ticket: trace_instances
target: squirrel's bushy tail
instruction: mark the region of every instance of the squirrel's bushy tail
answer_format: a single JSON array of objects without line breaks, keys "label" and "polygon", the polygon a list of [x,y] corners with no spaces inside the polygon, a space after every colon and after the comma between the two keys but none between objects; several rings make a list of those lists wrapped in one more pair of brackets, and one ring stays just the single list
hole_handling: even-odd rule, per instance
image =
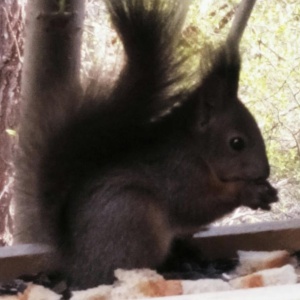
[{"label": "squirrel's bushy tail", "polygon": [[126,56],[126,63],[114,87],[110,100],[110,106],[128,116],[128,110],[136,122],[149,120],[157,111],[159,107],[169,99],[172,88],[177,84],[181,77],[180,70],[182,59],[178,57],[175,52],[179,42],[180,35],[189,4],[189,0],[174,0],[170,1],[148,0],[131,0],[127,1],[113,0],[105,0],[113,25],[117,32],[122,42]]}]

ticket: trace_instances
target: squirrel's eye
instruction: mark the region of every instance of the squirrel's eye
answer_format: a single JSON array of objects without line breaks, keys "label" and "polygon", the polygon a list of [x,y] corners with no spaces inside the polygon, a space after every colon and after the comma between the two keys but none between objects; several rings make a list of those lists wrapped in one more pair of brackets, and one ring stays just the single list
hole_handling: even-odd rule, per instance
[{"label": "squirrel's eye", "polygon": [[233,150],[238,151],[242,151],[246,146],[246,144],[243,138],[239,137],[235,137],[231,139],[229,143],[230,143],[230,146]]}]

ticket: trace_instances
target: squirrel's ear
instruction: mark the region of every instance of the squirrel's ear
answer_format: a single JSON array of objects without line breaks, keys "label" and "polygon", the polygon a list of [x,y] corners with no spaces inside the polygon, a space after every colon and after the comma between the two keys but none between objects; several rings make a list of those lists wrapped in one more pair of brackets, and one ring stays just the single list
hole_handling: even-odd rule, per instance
[{"label": "squirrel's ear", "polygon": [[237,99],[238,88],[240,68],[240,59],[239,55],[237,51],[232,51],[225,46],[218,50],[213,59],[212,65],[210,69],[204,77],[199,87],[199,95],[203,101],[209,102],[213,106],[222,108],[230,105],[230,102]]},{"label": "squirrel's ear", "polygon": [[232,53],[231,54],[225,46],[218,51],[213,60],[211,69],[206,74],[198,87],[195,91],[194,97],[197,97],[198,107],[197,111],[198,113],[198,119],[200,127],[205,125],[219,112],[231,106],[233,101],[237,101],[240,66],[240,58],[238,52]]}]

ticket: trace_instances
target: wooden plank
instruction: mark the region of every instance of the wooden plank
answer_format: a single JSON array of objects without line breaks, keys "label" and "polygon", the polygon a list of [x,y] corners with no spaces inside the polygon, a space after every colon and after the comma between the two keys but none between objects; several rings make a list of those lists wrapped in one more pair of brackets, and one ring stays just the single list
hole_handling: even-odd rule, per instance
[{"label": "wooden plank", "polygon": [[300,250],[300,220],[294,220],[290,221],[273,222],[223,227],[213,227],[196,235],[193,241],[195,245],[201,252],[204,258],[210,259],[235,257],[237,250],[250,250],[261,251],[286,250],[292,253]]},{"label": "wooden plank", "polygon": [[50,248],[43,245],[39,245],[25,244],[23,245],[18,245],[2,247],[0,249],[0,281],[6,281],[14,279],[21,275],[28,274],[34,274],[44,270],[46,265],[45,261],[51,254]]},{"label": "wooden plank", "polygon": [[198,299],[205,300],[265,300],[300,300],[300,284],[293,285],[286,285],[269,287],[248,289],[219,292],[215,292],[192,295],[186,295],[170,297],[166,297],[152,298],[154,300],[200,300]]},{"label": "wooden plank", "polygon": [[[202,254],[204,258],[210,259],[221,258],[236,257],[236,250],[245,250],[268,251],[282,249],[292,252],[300,250],[300,220],[295,220],[291,221],[262,223],[246,225],[223,227],[213,227],[208,230],[200,232],[192,241]],[[45,269],[45,260],[50,254],[50,248],[40,245],[15,245],[0,248],[0,281],[15,278],[20,275],[35,273]]]}]

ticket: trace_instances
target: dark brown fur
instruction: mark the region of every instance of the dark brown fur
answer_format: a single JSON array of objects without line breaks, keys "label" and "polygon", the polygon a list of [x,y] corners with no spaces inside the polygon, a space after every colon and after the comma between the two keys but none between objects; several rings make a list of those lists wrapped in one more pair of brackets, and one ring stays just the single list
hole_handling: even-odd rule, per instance
[{"label": "dark brown fur", "polygon": [[[44,223],[45,231],[58,252],[62,269],[77,287],[84,288],[112,282],[114,268],[157,268],[166,259],[172,239],[184,234],[193,234],[203,226],[231,211],[241,205],[257,208],[269,209],[271,202],[276,201],[276,192],[266,180],[269,175],[269,166],[262,137],[254,119],[237,97],[240,63],[238,53],[232,53],[225,46],[218,50],[211,69],[196,89],[175,93],[173,88],[181,82],[180,62],[174,53],[187,5],[183,0],[166,1],[164,6],[159,0],[113,0],[106,1],[113,22],[125,47],[127,63],[111,93],[101,92],[101,96],[85,94],[82,106],[67,122],[47,136],[46,147],[37,150],[41,162],[32,170],[38,179],[34,192],[40,200],[41,217]],[[163,109],[179,101],[181,105],[173,108],[166,116],[153,120]],[[231,143],[236,137],[243,141],[244,147],[235,150]],[[49,120],[45,127],[55,127]],[[62,101],[74,101],[74,99],[62,99]]]}]

